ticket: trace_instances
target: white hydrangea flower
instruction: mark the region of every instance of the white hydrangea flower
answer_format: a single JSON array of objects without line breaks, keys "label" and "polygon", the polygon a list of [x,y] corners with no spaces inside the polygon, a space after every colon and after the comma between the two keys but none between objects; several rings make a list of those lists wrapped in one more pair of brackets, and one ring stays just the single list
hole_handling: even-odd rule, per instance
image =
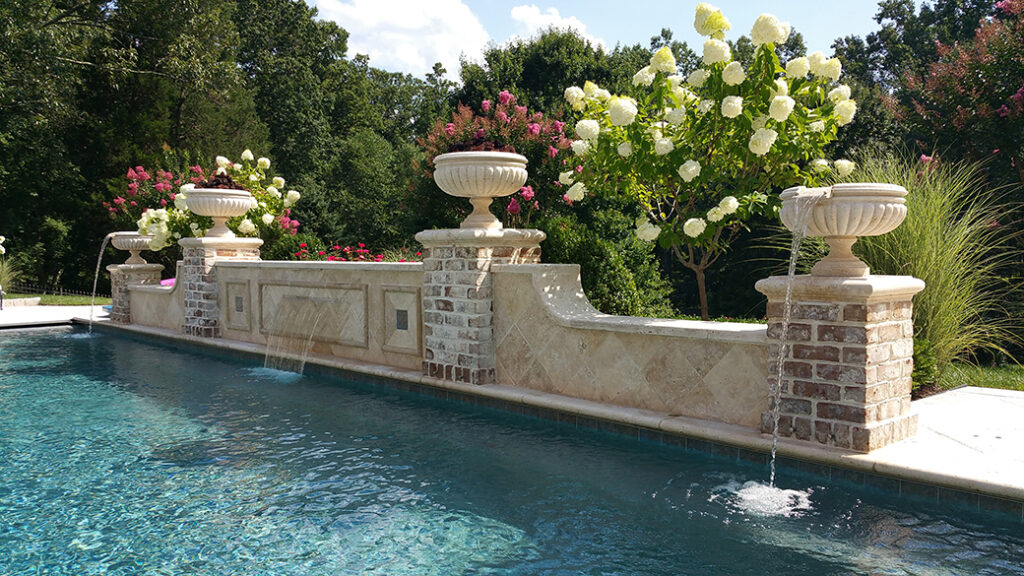
[{"label": "white hydrangea flower", "polygon": [[680,86],[672,89],[672,94],[675,99],[677,104],[681,107],[687,104],[697,101],[698,99],[697,95],[685,87]]},{"label": "white hydrangea flower", "polygon": [[619,97],[611,100],[608,109],[609,116],[611,123],[615,126],[624,126],[632,124],[637,114],[638,110],[636,104],[631,98]]},{"label": "white hydrangea flower", "polygon": [[187,183],[180,186],[179,190],[183,193],[193,190],[197,186],[193,183]]},{"label": "white hydrangea flower", "polygon": [[849,99],[836,104],[834,111],[838,119],[837,123],[841,126],[851,123],[857,111],[855,100]]},{"label": "white hydrangea flower", "polygon": [[690,218],[684,223],[683,228],[684,234],[690,237],[695,238],[701,235],[706,230],[706,222],[700,218]]},{"label": "white hydrangea flower", "polygon": [[590,145],[589,141],[583,140],[576,140],[571,143],[571,148],[575,155],[585,155],[590,149]]},{"label": "white hydrangea flower", "polygon": [[657,239],[661,232],[661,228],[645,219],[644,222],[637,227],[636,232],[637,236],[642,240],[647,242],[651,242]]},{"label": "white hydrangea flower", "polygon": [[686,118],[686,113],[685,109],[681,108],[670,108],[665,114],[665,118],[668,123],[674,126],[681,124]]},{"label": "white hydrangea flower", "polygon": [[683,180],[688,183],[695,179],[701,173],[701,166],[699,162],[691,159],[682,164],[678,169],[678,173]]},{"label": "white hydrangea flower", "polygon": [[728,64],[724,69],[722,73],[723,81],[728,85],[733,86],[741,84],[745,79],[745,73],[740,62],[734,61]]},{"label": "white hydrangea flower", "polygon": [[753,120],[752,125],[753,130],[757,131],[756,130],[764,128],[767,126],[768,116],[760,115]]},{"label": "white hydrangea flower", "polygon": [[856,163],[845,159],[839,159],[833,163],[840,177],[845,177],[851,174],[856,167]]},{"label": "white hydrangea flower", "polygon": [[725,216],[724,212],[717,206],[710,209],[707,213],[707,217],[708,221],[713,222],[718,222],[722,220]]},{"label": "white hydrangea flower", "polygon": [[786,64],[786,75],[793,78],[801,78],[806,76],[810,70],[810,64],[807,57],[799,57],[789,60]]},{"label": "white hydrangea flower", "polygon": [[656,72],[662,72],[666,74],[672,74],[676,72],[676,60],[671,50],[668,46],[664,46],[657,51],[650,59],[650,69]]},{"label": "white hydrangea flower", "polygon": [[267,187],[266,190],[267,193],[272,195],[276,197],[280,197],[280,193],[277,187],[272,185]]},{"label": "white hydrangea flower", "polygon": [[795,106],[795,100],[788,96],[776,96],[772,101],[769,108],[769,114],[771,118],[778,122],[784,122],[792,112]]},{"label": "white hydrangea flower", "polygon": [[788,38],[791,28],[788,23],[780,22],[776,16],[769,14],[761,14],[756,20],[751,31],[751,41],[755,47],[765,44],[783,44]]},{"label": "white hydrangea flower", "polygon": [[727,196],[722,199],[719,204],[719,208],[721,209],[724,214],[728,215],[736,212],[739,206],[738,200],[733,196]]},{"label": "white hydrangea flower", "polygon": [[815,51],[808,56],[809,71],[816,76],[822,76],[823,68],[827,59],[823,52],[819,51]]},{"label": "white hydrangea flower", "polygon": [[663,138],[659,138],[655,141],[654,150],[657,155],[666,155],[674,149],[674,145],[671,139],[662,137]]},{"label": "white hydrangea flower", "polygon": [[779,134],[771,129],[763,128],[756,131],[752,136],[748,145],[749,149],[757,156],[763,156],[768,153],[771,147],[775,142]]},{"label": "white hydrangea flower", "polygon": [[264,170],[269,169],[271,163],[269,159],[265,157],[260,157],[257,161],[257,165]]},{"label": "white hydrangea flower", "polygon": [[818,158],[810,161],[809,167],[814,171],[819,173],[828,171],[830,167],[828,160],[822,158]]},{"label": "white hydrangea flower", "polygon": [[227,173],[226,168],[224,167],[218,167],[215,172],[216,175],[226,175]]},{"label": "white hydrangea flower", "polygon": [[673,74],[665,78],[669,84],[673,89],[680,86],[683,81],[683,77],[677,74]]},{"label": "white hydrangea flower", "polygon": [[838,81],[842,72],[842,66],[841,61],[837,58],[831,58],[824,63],[821,68],[821,72],[820,76],[827,78],[834,82]]},{"label": "white hydrangea flower", "polygon": [[232,164],[229,159],[223,156],[216,156],[215,161],[216,165],[220,168],[225,168]]},{"label": "white hydrangea flower", "polygon": [[256,182],[260,180],[260,179],[259,175],[254,173],[249,175],[248,178],[249,181]]},{"label": "white hydrangea flower", "polygon": [[247,149],[242,152],[242,153],[240,157],[242,161],[248,161],[250,162],[254,160],[254,156],[251,150]]},{"label": "white hydrangea flower", "polygon": [[580,110],[582,109],[585,96],[584,90],[576,86],[570,86],[564,90],[564,97],[573,109]]},{"label": "white hydrangea flower", "polygon": [[731,25],[727,18],[722,14],[721,10],[707,3],[699,3],[696,8],[694,26],[697,32],[703,36],[712,36],[719,37],[724,36],[724,32],[731,29]]},{"label": "white hydrangea flower", "polygon": [[743,105],[743,98],[739,96],[727,96],[722,100],[721,111],[722,115],[727,118],[736,118],[742,113]]},{"label": "white hydrangea flower", "polygon": [[559,173],[558,181],[563,185],[568,186],[574,183],[574,171],[565,171]]},{"label": "white hydrangea flower", "polygon": [[840,85],[829,92],[827,96],[833,103],[838,103],[850,99],[851,93],[851,88],[847,85]]},{"label": "white hydrangea flower", "polygon": [[699,68],[689,74],[686,81],[691,86],[695,88],[699,88],[703,86],[706,81],[710,76],[710,73],[707,69]]},{"label": "white hydrangea flower", "polygon": [[622,157],[629,157],[633,152],[633,148],[631,142],[621,142],[617,147],[617,153]]},{"label": "white hydrangea flower", "polygon": [[236,163],[231,167],[236,171],[238,171],[242,170],[243,166],[242,164]]},{"label": "white hydrangea flower", "polygon": [[813,132],[817,132],[819,133],[824,131],[825,127],[825,122],[821,120],[817,120],[808,124],[808,128]]},{"label": "white hydrangea flower", "polygon": [[250,210],[258,208],[259,204],[258,200],[253,196],[251,196],[250,199]]},{"label": "white hydrangea flower", "polygon": [[183,193],[180,193],[175,196],[174,203],[175,208],[179,210],[184,211],[188,210],[187,203],[187,195]]},{"label": "white hydrangea flower", "polygon": [[590,119],[586,119],[578,122],[575,128],[577,135],[584,140],[592,141],[598,138],[600,131],[600,126],[597,121]]},{"label": "white hydrangea flower", "polygon": [[238,225],[238,229],[239,233],[244,234],[252,234],[256,232],[256,227],[252,221],[245,217]]},{"label": "white hydrangea flower", "polygon": [[579,182],[572,185],[569,189],[566,195],[570,201],[579,201],[583,199],[586,193],[586,189],[583,183]]},{"label": "white hydrangea flower", "polygon": [[285,185],[285,181],[282,177],[278,176],[277,176],[272,179],[272,185],[278,188],[283,188]]},{"label": "white hydrangea flower", "polygon": [[587,79],[584,84],[583,89],[584,95],[591,98],[595,97],[595,94],[599,87],[597,84]]},{"label": "white hydrangea flower", "polygon": [[770,90],[770,98],[774,98],[778,96],[787,96],[789,92],[789,87],[787,82],[784,79],[780,78],[774,81],[774,86]]},{"label": "white hydrangea flower", "polygon": [[264,225],[269,226],[273,223],[274,219],[275,219],[273,215],[269,213],[266,213],[261,216],[261,219],[264,224]]},{"label": "white hydrangea flower", "polygon": [[697,108],[698,113],[702,114],[706,113],[712,109],[714,105],[714,101],[708,99],[704,99],[698,103]]},{"label": "white hydrangea flower", "polygon": [[289,190],[286,197],[286,201],[290,202],[292,204],[296,203],[301,197],[299,192],[295,190]]},{"label": "white hydrangea flower", "polygon": [[703,61],[705,65],[712,65],[721,62],[728,62],[731,58],[731,52],[727,43],[721,40],[711,38],[704,42],[703,51]]},{"label": "white hydrangea flower", "polygon": [[606,89],[600,88],[595,91],[594,97],[601,101],[608,101],[611,97],[611,93]]},{"label": "white hydrangea flower", "polygon": [[655,78],[655,73],[650,66],[646,66],[633,75],[632,82],[634,86],[650,86]]}]

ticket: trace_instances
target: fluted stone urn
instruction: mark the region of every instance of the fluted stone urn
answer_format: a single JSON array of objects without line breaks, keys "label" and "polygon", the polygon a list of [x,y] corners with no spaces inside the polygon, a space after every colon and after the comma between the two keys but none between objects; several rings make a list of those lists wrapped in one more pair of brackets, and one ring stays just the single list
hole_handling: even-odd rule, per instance
[{"label": "fluted stone urn", "polygon": [[[788,189],[781,194],[782,204],[780,216],[785,226],[796,234],[806,221],[806,236],[824,237],[829,246],[829,254],[812,268],[811,276],[844,277],[862,277],[869,276],[870,268],[852,253],[851,248],[860,236],[872,236],[884,234],[893,230],[903,222],[907,212],[905,200],[908,191],[901,186],[883,183],[841,183],[825,188],[806,188],[801,186]],[[802,211],[807,218],[801,218]]]},{"label": "fluted stone urn", "polygon": [[189,210],[198,215],[211,217],[215,225],[206,233],[206,237],[219,238],[232,238],[236,235],[225,225],[228,219],[245,214],[252,206],[253,196],[247,190],[235,189],[196,188],[186,192],[186,202]]},{"label": "fluted stone urn", "polygon": [[434,179],[438,186],[449,195],[468,198],[473,206],[473,211],[460,226],[462,228],[502,229],[502,223],[488,210],[493,198],[508,196],[515,193],[525,184],[527,177],[527,158],[516,153],[485,151],[470,151],[441,154],[434,159],[435,168]]},{"label": "fluted stone urn", "polygon": [[154,237],[150,235],[144,235],[136,231],[124,231],[110,233],[111,242],[115,248],[129,252],[130,256],[124,263],[134,265],[139,264],[147,264],[147,261],[140,256],[141,251],[150,249],[150,242]]}]

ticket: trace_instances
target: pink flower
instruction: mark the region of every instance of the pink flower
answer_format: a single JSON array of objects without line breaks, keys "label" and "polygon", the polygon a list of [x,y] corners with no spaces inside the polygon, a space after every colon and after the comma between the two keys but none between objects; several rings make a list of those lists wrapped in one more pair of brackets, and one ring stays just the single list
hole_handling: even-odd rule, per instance
[{"label": "pink flower", "polygon": [[521,209],[519,204],[515,198],[511,198],[508,205],[506,210],[510,214],[515,215],[520,213]]},{"label": "pink flower", "polygon": [[492,104],[491,100],[483,100],[481,103],[481,107],[484,112],[489,112],[491,108]]},{"label": "pink flower", "polygon": [[528,133],[532,135],[539,135],[541,130],[541,126],[536,123],[529,123],[528,126]]},{"label": "pink flower", "polygon": [[556,157],[558,153],[558,149],[554,147],[549,145],[549,147],[548,152],[550,157],[552,158]]},{"label": "pink flower", "polygon": [[575,167],[575,171],[578,173],[582,173],[583,169],[582,165],[579,165]]},{"label": "pink flower", "polygon": [[290,226],[293,230],[298,228],[300,224],[298,220],[292,219],[290,222]]},{"label": "pink flower", "polygon": [[497,114],[498,119],[499,119],[507,123],[508,123],[512,120],[510,118],[505,111],[499,111]]},{"label": "pink flower", "polygon": [[449,136],[454,135],[456,126],[452,123],[447,123],[444,129],[445,134]]},{"label": "pink flower", "polygon": [[135,207],[137,206],[137,202],[135,201],[130,201],[130,206]]},{"label": "pink flower", "polygon": [[536,210],[540,210],[539,201],[535,200],[533,203],[533,208]]},{"label": "pink flower", "polygon": [[332,250],[339,250],[341,249],[340,245],[334,245],[332,248]]},{"label": "pink flower", "polygon": [[995,3],[996,9],[1004,13],[1009,14],[1011,10],[1012,6],[1012,0],[1001,0]]},{"label": "pink flower", "polygon": [[321,250],[322,251],[318,251],[318,255],[325,255],[326,253],[325,251]]},{"label": "pink flower", "polygon": [[112,202],[116,205],[121,205],[125,203],[126,199],[122,197],[118,196]]},{"label": "pink flower", "polygon": [[503,105],[507,105],[510,103],[515,101],[515,97],[507,90],[503,90],[503,91],[499,93],[498,97],[499,103]]},{"label": "pink flower", "polygon": [[1009,116],[1010,112],[1009,108],[1004,104],[998,109],[997,110],[999,116],[1005,118]]},{"label": "pink flower", "polygon": [[485,132],[483,128],[479,129],[475,132],[474,137],[478,139],[482,139],[485,138],[486,133]]},{"label": "pink flower", "polygon": [[307,243],[300,243],[299,246],[301,248],[307,248]]},{"label": "pink flower", "polygon": [[131,168],[129,168],[126,175],[126,179],[133,180],[137,179],[137,175],[135,171]]},{"label": "pink flower", "polygon": [[996,148],[998,149],[994,149],[992,152],[994,155],[999,153],[1000,151],[1000,149]]},{"label": "pink flower", "polygon": [[554,126],[556,130],[558,133],[562,133],[565,125],[565,123],[560,121],[554,121]]},{"label": "pink flower", "polygon": [[166,207],[168,203],[166,199],[161,199],[160,202],[159,201],[161,207]]},{"label": "pink flower", "polygon": [[567,194],[564,194],[562,198],[565,203],[570,206],[572,205],[572,200],[570,200]]},{"label": "pink flower", "polygon": [[1020,88],[1011,98],[1015,103],[1020,104],[1024,104],[1024,87]]},{"label": "pink flower", "polygon": [[925,164],[929,164],[933,161],[933,157],[923,154],[920,157],[920,162]]},{"label": "pink flower", "polygon": [[534,198],[535,194],[531,186],[523,186],[520,191],[520,195],[522,196],[523,200],[528,202]]},{"label": "pink flower", "polygon": [[524,106],[522,106],[517,105],[514,107],[515,113],[520,114],[520,113],[525,115],[528,109]]},{"label": "pink flower", "polygon": [[203,171],[202,167],[199,165],[195,165],[190,167],[190,170],[194,173],[202,175]]}]

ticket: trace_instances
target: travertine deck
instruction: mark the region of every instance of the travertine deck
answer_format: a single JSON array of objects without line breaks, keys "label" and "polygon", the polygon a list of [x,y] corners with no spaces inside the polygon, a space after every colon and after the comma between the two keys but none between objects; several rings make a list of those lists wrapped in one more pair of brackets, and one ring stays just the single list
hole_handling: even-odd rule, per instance
[{"label": "travertine deck", "polygon": [[[89,321],[90,306],[40,306],[36,305],[24,306],[8,306],[6,301],[3,310],[0,310],[0,328],[19,328],[71,324],[74,318],[84,319],[85,324]],[[107,318],[107,312],[97,305],[94,310],[94,319]]]}]

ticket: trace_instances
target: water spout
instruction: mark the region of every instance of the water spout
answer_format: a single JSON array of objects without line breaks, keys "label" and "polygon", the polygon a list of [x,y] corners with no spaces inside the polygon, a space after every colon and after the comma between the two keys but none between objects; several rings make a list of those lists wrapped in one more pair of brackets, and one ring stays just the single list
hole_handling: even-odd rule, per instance
[{"label": "water spout", "polygon": [[95,270],[90,303],[88,334],[92,334],[95,309],[95,301],[97,288],[98,278],[100,271],[103,254],[108,243],[115,233],[111,232],[104,237],[98,256]]}]

